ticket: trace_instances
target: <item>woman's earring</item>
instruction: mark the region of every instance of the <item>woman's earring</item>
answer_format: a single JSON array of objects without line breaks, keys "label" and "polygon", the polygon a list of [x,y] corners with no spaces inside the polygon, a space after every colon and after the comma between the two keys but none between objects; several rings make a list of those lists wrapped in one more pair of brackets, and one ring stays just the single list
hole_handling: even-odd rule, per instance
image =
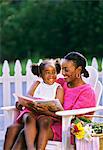
[{"label": "woman's earring", "polygon": [[80,74],[76,74],[76,77],[79,79],[80,78]]}]

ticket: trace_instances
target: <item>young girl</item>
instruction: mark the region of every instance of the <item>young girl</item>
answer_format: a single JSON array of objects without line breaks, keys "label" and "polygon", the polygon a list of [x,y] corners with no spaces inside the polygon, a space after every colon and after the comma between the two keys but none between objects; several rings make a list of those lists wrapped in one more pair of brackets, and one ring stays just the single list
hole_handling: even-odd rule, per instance
[{"label": "young girl", "polygon": [[[58,63],[58,61],[55,65],[52,61],[46,61],[46,60],[39,65],[32,65],[32,70],[33,74],[38,76],[42,78],[42,81],[36,81],[31,87],[28,93],[28,96],[31,96],[39,98],[50,99],[59,99],[62,105],[63,103],[63,96],[64,94],[63,89],[59,84],[55,82],[57,77],[57,75],[60,71],[60,66]],[[17,119],[18,122],[22,124],[23,122],[24,126],[24,132],[26,143],[27,149],[30,150],[34,150],[34,143],[37,136],[37,150],[44,150],[46,146],[48,140],[47,133],[48,128],[49,130],[50,122],[50,117],[46,116],[41,116],[35,115],[30,111],[28,109],[24,109],[20,114]],[[9,131],[6,135],[4,145],[4,150],[8,150],[12,148],[14,150],[18,150],[23,149],[22,146],[23,144],[21,139],[20,141],[20,137],[19,135],[15,143],[13,145],[13,141],[16,139],[12,137],[10,142],[9,136],[10,132]],[[18,125],[17,128],[14,130],[17,131],[13,134],[17,135],[20,130],[18,129]],[[45,139],[45,142],[42,142],[42,139]],[[9,146],[11,148],[8,148],[8,143],[10,143]],[[47,115],[49,115],[50,112],[49,111]],[[17,108],[19,106],[18,104]],[[14,135],[13,137],[15,137]],[[42,109],[41,110],[42,112]]]}]

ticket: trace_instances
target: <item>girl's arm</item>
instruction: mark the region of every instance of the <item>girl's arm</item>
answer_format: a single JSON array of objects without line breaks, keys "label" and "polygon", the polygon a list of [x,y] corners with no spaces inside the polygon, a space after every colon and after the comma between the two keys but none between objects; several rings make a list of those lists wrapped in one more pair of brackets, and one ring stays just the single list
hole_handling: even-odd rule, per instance
[{"label": "girl's arm", "polygon": [[60,101],[63,106],[64,100],[64,91],[62,87],[63,86],[58,86],[56,93],[56,97],[55,98],[60,100]]},{"label": "girl's arm", "polygon": [[27,95],[31,97],[32,95],[32,98],[37,87],[40,83],[40,81],[37,81],[33,83],[30,88],[27,94]]}]

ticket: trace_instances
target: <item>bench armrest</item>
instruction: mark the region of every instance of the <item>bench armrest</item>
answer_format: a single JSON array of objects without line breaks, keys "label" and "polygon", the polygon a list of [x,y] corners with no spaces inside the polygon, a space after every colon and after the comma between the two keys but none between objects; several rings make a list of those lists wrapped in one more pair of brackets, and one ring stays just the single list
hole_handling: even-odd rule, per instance
[{"label": "bench armrest", "polygon": [[16,107],[14,106],[4,106],[6,107],[1,107],[1,110],[7,111],[11,111],[16,110]]},{"label": "bench armrest", "polygon": [[4,111],[5,124],[5,128],[7,128],[7,126],[8,126],[14,122],[18,115],[18,111],[15,106],[3,106],[5,107],[1,107],[0,109]]},{"label": "bench armrest", "polygon": [[81,109],[69,110],[60,111],[56,112],[56,115],[63,116],[68,116],[77,115],[84,114],[96,111],[101,110],[103,110],[103,106],[96,106],[98,107],[85,108]]}]

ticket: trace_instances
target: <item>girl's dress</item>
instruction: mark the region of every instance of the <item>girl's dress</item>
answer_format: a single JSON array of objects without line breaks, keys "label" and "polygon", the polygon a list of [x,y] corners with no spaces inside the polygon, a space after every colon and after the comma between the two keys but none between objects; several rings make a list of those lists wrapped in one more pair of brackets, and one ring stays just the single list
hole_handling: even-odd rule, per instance
[{"label": "girl's dress", "polygon": [[[76,109],[85,108],[94,107],[96,106],[96,102],[95,95],[94,91],[89,84],[85,84],[77,87],[71,88],[70,89],[67,85],[67,82],[63,81],[65,80],[61,78],[56,81],[61,84],[64,90],[64,106],[63,104],[64,110],[69,110]],[[60,123],[54,122],[54,123],[51,128],[52,128],[53,132],[55,133],[54,136],[54,140],[58,140],[61,141],[62,137],[62,124]]]},{"label": "girl's dress", "polygon": [[[39,85],[37,87],[34,93],[33,97],[38,98],[51,99],[55,99],[56,95],[56,93],[58,86],[62,86],[60,84],[55,82],[55,83],[51,85],[45,84],[42,80]],[[21,123],[22,122],[22,118],[25,113],[29,113],[31,111],[26,108],[22,111],[21,111],[19,116],[17,117],[16,122]],[[39,115],[36,116],[38,120],[38,118],[37,116]]]}]

